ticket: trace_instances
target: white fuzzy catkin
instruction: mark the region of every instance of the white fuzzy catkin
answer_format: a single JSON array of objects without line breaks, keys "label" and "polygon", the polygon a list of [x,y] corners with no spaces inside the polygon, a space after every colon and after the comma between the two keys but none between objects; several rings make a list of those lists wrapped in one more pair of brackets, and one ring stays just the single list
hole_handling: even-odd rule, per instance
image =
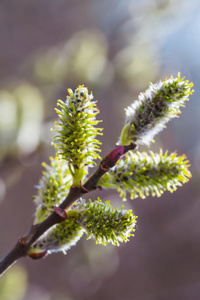
[{"label": "white fuzzy catkin", "polygon": [[123,145],[127,145],[132,142],[136,142],[138,144],[143,144],[150,145],[155,135],[161,131],[165,126],[166,123],[171,119],[178,116],[181,113],[179,108],[184,105],[184,101],[188,100],[188,96],[192,93],[191,88],[193,84],[180,78],[180,73],[177,78],[173,78],[167,79],[163,82],[161,81],[156,84],[150,84],[149,88],[143,93],[138,96],[138,100],[136,100],[129,106],[125,109],[126,117],[125,124],[120,137],[118,144]]}]

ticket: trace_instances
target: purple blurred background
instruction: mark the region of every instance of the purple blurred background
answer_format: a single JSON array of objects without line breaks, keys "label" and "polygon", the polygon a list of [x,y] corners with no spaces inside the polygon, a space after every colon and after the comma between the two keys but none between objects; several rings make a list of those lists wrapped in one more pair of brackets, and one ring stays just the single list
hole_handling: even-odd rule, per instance
[{"label": "purple blurred background", "polygon": [[[51,143],[52,134],[50,130],[56,117],[54,109],[57,99],[65,99],[68,87],[73,89],[80,84],[85,84],[98,100],[100,116],[103,120],[104,134],[102,138],[102,156],[113,148],[117,140],[124,121],[124,108],[134,100],[140,92],[145,90],[150,82],[156,82],[179,72],[194,84],[195,93],[191,96],[179,119],[172,120],[165,130],[156,137],[156,143],[151,146],[151,150],[158,151],[160,147],[170,152],[176,150],[180,155],[185,153],[191,164],[192,180],[174,193],[167,192],[160,198],[151,198],[130,200],[125,203],[125,208],[132,208],[138,217],[137,230],[130,242],[119,247],[95,245],[93,240],[87,241],[85,237],[65,255],[55,254],[42,261],[33,261],[27,258],[19,261],[0,281],[0,299],[30,300],[34,299],[43,300],[82,300],[86,299],[145,300],[198,300],[200,293],[200,156],[199,116],[200,112],[199,96],[200,92],[200,4],[198,0],[84,0],[68,0],[18,1],[2,0],[0,6],[0,159],[0,257],[4,256],[14,245],[18,237],[26,233],[33,221],[34,208],[32,197],[36,192],[35,186],[38,182],[42,170],[41,163],[55,153]],[[98,195],[104,200],[111,200],[113,205],[120,206],[121,202],[117,193],[107,189],[99,194],[95,192],[89,196],[94,200]],[[140,146],[140,150],[149,150]]]}]

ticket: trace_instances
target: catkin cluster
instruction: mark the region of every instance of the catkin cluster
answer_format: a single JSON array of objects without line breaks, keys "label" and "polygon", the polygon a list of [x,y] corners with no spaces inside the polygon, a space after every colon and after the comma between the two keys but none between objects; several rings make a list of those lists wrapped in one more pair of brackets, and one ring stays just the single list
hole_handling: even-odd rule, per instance
[{"label": "catkin cluster", "polygon": [[[159,153],[134,151],[136,144],[144,144],[149,145],[156,134],[162,130],[167,122],[180,114],[180,108],[192,92],[192,84],[181,78],[179,73],[176,79],[172,77],[156,84],[151,84],[147,90],[139,95],[137,100],[126,108],[126,118],[117,147],[104,157],[100,165],[102,173],[95,187],[104,188],[109,188],[118,190],[122,199],[126,200],[129,192],[131,199],[139,197],[144,198],[150,195],[159,197],[165,191],[174,192],[180,186],[188,181],[191,176],[189,169],[189,163],[185,155],[179,156],[174,152],[170,154],[161,150]],[[94,166],[99,156],[99,141],[95,138],[101,134],[101,129],[95,127],[100,121],[96,120],[98,110],[92,94],[83,86],[79,86],[74,92],[69,89],[66,101],[57,100],[60,110],[56,109],[58,120],[55,124],[53,141],[56,151],[56,158],[50,158],[50,164],[43,164],[44,171],[37,187],[38,192],[34,199],[36,205],[35,224],[39,223],[46,219],[53,211],[58,206],[63,202],[69,193],[72,186],[79,189],[83,192],[89,192],[84,187],[84,183],[88,176],[88,167]],[[134,233],[135,229],[136,219],[131,210],[113,208],[107,200],[104,204],[100,199],[87,201],[80,198],[77,202],[64,212],[62,221],[49,229],[35,242],[29,250],[29,256],[33,258],[41,258],[50,253],[61,251],[66,252],[71,246],[75,245],[85,233],[88,238],[94,238],[97,244],[104,244],[110,243],[117,245],[122,242],[127,242]]]}]

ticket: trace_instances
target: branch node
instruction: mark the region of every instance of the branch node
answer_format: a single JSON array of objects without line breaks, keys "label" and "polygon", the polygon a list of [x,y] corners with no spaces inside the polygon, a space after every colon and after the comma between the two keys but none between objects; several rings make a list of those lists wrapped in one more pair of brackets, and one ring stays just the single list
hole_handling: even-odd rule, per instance
[{"label": "branch node", "polygon": [[28,244],[24,239],[23,237],[20,237],[18,240],[19,243],[26,246]]},{"label": "branch node", "polygon": [[61,208],[56,206],[57,205],[53,205],[54,212],[58,215],[63,219],[67,219],[68,217],[65,210]]},{"label": "branch node", "polygon": [[110,152],[105,156],[100,165],[102,170],[108,170],[114,166],[124,153],[125,154],[127,151],[135,149],[137,145],[133,143],[129,144],[131,145],[125,146],[120,145],[116,147]]},{"label": "branch node", "polygon": [[80,184],[80,188],[81,192],[85,194],[89,192],[89,190],[85,188],[82,184]]}]

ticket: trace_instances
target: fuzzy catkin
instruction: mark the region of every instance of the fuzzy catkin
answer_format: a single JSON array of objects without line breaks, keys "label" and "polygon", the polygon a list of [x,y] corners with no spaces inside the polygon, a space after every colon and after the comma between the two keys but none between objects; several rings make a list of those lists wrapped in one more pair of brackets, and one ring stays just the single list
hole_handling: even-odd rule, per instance
[{"label": "fuzzy catkin", "polygon": [[185,155],[179,156],[174,152],[169,155],[161,150],[158,154],[151,151],[148,154],[144,152],[142,153],[138,151],[135,153],[129,152],[117,162],[117,164],[99,180],[98,184],[103,187],[112,188],[116,189],[120,192],[120,196],[125,200],[127,191],[131,193],[131,200],[138,197],[144,198],[150,195],[159,197],[164,191],[168,191],[172,192],[176,190],[178,186],[180,186],[188,181],[191,176],[189,169],[189,163]]},{"label": "fuzzy catkin", "polygon": [[69,94],[66,99],[66,103],[60,100],[59,99],[57,104],[60,108],[60,110],[56,109],[59,119],[55,124],[55,130],[56,134],[53,139],[53,144],[55,148],[59,155],[63,157],[68,162],[72,169],[74,171],[79,168],[86,166],[91,166],[95,164],[94,159],[100,158],[98,152],[100,152],[99,146],[100,142],[94,138],[100,134],[101,128],[94,128],[100,121],[96,120],[96,116],[99,112],[96,106],[96,101],[93,100],[93,96],[92,91],[89,95],[87,87],[82,86],[78,86],[74,93],[71,89],[67,89]]},{"label": "fuzzy catkin", "polygon": [[69,170],[68,164],[65,160],[59,159],[57,155],[56,158],[50,157],[50,164],[44,163],[42,165],[44,169],[38,185],[36,186],[37,190],[37,194],[33,198],[36,205],[35,221],[34,222],[35,224],[41,222],[53,212],[53,205],[58,205],[64,200],[68,193],[70,187],[72,183],[72,178],[71,174]]},{"label": "fuzzy catkin", "polygon": [[161,81],[156,84],[150,84],[149,88],[143,93],[138,96],[138,100],[135,101],[129,106],[125,109],[126,117],[125,124],[121,134],[120,141],[119,139],[118,144],[123,145],[127,145],[132,142],[136,142],[138,144],[144,144],[149,145],[153,140],[154,136],[158,133],[164,128],[166,123],[171,119],[178,116],[180,113],[180,107],[183,106],[185,101],[188,100],[188,96],[192,93],[191,88],[193,84],[180,78],[180,74],[178,74],[177,78],[173,78],[167,79],[163,82]]},{"label": "fuzzy catkin", "polygon": [[82,208],[80,208],[80,214],[78,220],[77,220],[81,226],[85,228],[88,238],[95,238],[96,243],[105,245],[109,243],[119,246],[119,242],[127,242],[129,237],[134,235],[136,220],[137,217],[133,215],[132,210],[124,210],[122,205],[121,211],[112,207],[108,200],[104,203],[99,200],[92,202],[91,200],[87,203],[83,202]]},{"label": "fuzzy catkin", "polygon": [[77,243],[82,236],[85,230],[78,224],[74,218],[71,218],[53,226],[41,236],[35,244],[30,248],[29,253],[34,254],[32,253],[48,252],[48,254],[50,254],[54,252],[62,252],[64,253]]}]

